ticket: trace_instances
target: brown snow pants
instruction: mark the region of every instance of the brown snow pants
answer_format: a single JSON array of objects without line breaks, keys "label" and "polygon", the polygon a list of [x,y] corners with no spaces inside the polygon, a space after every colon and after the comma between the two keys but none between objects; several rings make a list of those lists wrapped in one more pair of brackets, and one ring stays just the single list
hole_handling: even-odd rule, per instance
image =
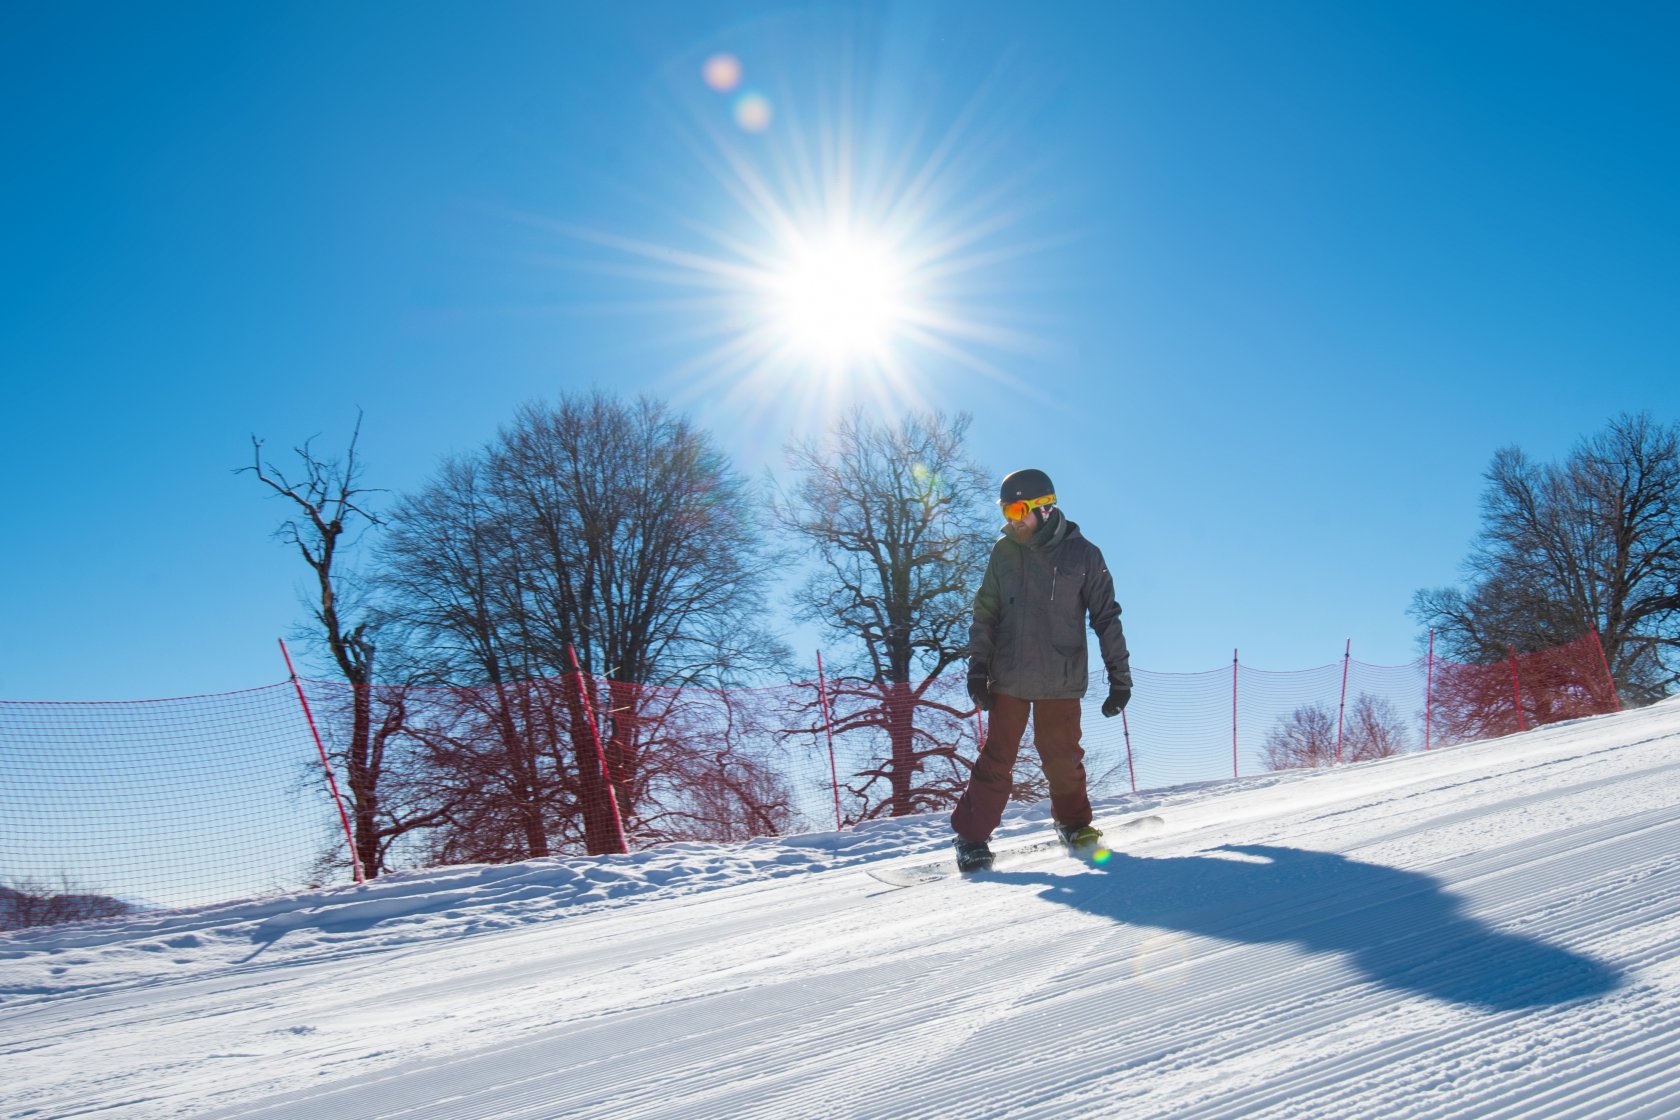
[{"label": "brown snow pants", "polygon": [[1028,700],[994,693],[985,740],[978,763],[951,817],[952,828],[968,841],[987,841],[1000,821],[1011,791],[1013,770],[1030,713],[1042,769],[1049,783],[1053,816],[1058,823],[1078,828],[1091,823],[1092,813],[1087,792],[1081,737],[1081,709],[1079,699]]}]

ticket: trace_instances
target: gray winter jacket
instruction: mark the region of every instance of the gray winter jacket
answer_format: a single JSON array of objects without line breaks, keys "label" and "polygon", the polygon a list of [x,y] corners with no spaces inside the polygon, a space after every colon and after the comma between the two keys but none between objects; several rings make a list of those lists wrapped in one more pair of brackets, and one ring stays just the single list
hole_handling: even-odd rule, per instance
[{"label": "gray winter jacket", "polygon": [[1056,509],[1027,546],[1003,536],[995,544],[974,605],[969,644],[970,674],[988,674],[991,691],[1023,699],[1079,698],[1088,688],[1086,618],[1096,635],[1109,683],[1132,687],[1129,658],[1111,578],[1100,550],[1082,536],[1078,526]]}]

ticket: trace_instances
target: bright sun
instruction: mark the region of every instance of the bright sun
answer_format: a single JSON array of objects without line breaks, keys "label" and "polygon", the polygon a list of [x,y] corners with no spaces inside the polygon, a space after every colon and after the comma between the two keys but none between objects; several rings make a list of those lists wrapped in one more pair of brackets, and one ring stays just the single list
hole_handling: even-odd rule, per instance
[{"label": "bright sun", "polygon": [[767,276],[773,324],[789,349],[805,359],[831,366],[888,359],[895,337],[909,319],[907,268],[882,243],[855,233],[835,233],[813,240],[802,240],[789,251],[784,265]]},{"label": "bright sun", "polygon": [[559,224],[561,232],[611,251],[590,265],[604,276],[598,306],[644,314],[662,333],[648,341],[677,353],[662,380],[679,406],[720,401],[747,415],[797,414],[797,427],[823,423],[840,408],[867,400],[888,408],[933,408],[928,395],[951,370],[967,371],[1029,394],[1038,392],[996,359],[1006,355],[1042,362],[1045,345],[1019,323],[1018,306],[1031,306],[1035,293],[1021,291],[1017,265],[1057,242],[1049,233],[1026,241],[1017,226],[1032,210],[1036,174],[998,162],[1031,121],[1026,109],[976,92],[966,104],[896,104],[889,94],[910,77],[852,68],[858,53],[848,48],[808,70],[784,71],[767,62],[750,90],[746,55],[713,54],[677,78],[677,138],[694,159],[670,164],[681,190],[654,229],[670,227],[674,241]]}]

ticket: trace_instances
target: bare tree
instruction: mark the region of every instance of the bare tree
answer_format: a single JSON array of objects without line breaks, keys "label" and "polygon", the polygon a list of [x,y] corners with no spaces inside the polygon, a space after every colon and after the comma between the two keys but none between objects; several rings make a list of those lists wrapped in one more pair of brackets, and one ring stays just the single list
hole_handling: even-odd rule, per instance
[{"label": "bare tree", "polygon": [[1435,667],[1430,703],[1433,741],[1438,745],[1447,745],[1515,733],[1519,728],[1519,717],[1515,704],[1512,676],[1508,661],[1484,665],[1448,662]]},{"label": "bare tree", "polygon": [[414,722],[416,735],[426,747],[419,785],[429,791],[446,823],[428,837],[430,863],[507,862],[540,857],[586,841],[579,823],[580,795],[575,773],[568,764],[569,720],[575,701],[576,683],[563,677],[487,685],[429,690],[426,714]]},{"label": "bare tree", "polygon": [[1605,675],[1605,655],[1591,634],[1570,644],[1521,655],[1509,650],[1507,658],[1485,664],[1443,662],[1435,665],[1431,701],[1434,740],[1443,744],[1513,734],[1520,729],[1612,711],[1617,700]]},{"label": "bare tree", "polygon": [[354,621],[347,617],[341,585],[345,577],[335,568],[347,537],[361,528],[382,524],[365,501],[373,491],[361,485],[357,448],[362,418],[360,413],[343,459],[324,459],[313,452],[310,440],[293,449],[300,466],[290,473],[263,457],[263,440],[252,435],[253,465],[237,469],[236,473],[252,472],[260,482],[293,505],[299,514],[283,521],[276,535],[296,548],[315,576],[317,591],[311,608],[317,633],[352,692],[349,738],[341,752],[351,793],[355,855],[366,876],[375,877],[381,870],[380,853],[391,837],[416,824],[381,819],[380,804],[384,736],[376,735],[371,690],[375,648],[366,616]]},{"label": "bare tree", "polygon": [[[807,441],[790,446],[786,457],[797,481],[775,504],[777,521],[815,546],[816,570],[796,595],[796,617],[818,624],[846,645],[835,685],[836,733],[871,732],[884,736],[887,749],[877,764],[859,771],[853,793],[862,801],[858,819],[889,813],[896,816],[948,805],[960,794],[965,775],[952,735],[918,722],[918,711],[954,722],[973,712],[965,696],[958,700],[931,690],[946,669],[965,658],[973,594],[984,571],[991,539],[985,517],[986,475],[964,449],[969,416],[917,415],[897,424],[873,422],[857,411],[838,422],[825,445]],[[885,782],[885,796],[871,792]]]},{"label": "bare tree", "polygon": [[771,713],[761,709],[763,691],[649,687],[613,682],[609,690],[614,709],[638,712],[633,757],[626,773],[636,784],[629,801],[637,812],[629,827],[643,841],[682,840],[728,841],[783,834],[796,823],[793,795],[785,775],[766,752],[774,740]]},{"label": "bare tree", "polygon": [[[426,691],[406,684],[372,684],[363,689],[349,688],[316,710],[329,737],[348,728],[353,736],[358,705],[368,713],[369,725],[364,770],[375,777],[371,827],[364,824],[361,835],[372,839],[371,863],[365,848],[358,855],[364,867],[376,873],[392,871],[403,865],[395,849],[413,839],[415,833],[438,827],[448,820],[455,804],[447,790],[440,790],[423,763],[430,742],[420,729],[421,714],[435,706],[425,701]],[[350,859],[340,843],[325,851],[315,862],[315,874],[323,880],[350,871]],[[352,753],[335,736],[331,754],[345,760]],[[310,771],[323,787],[328,783],[317,767]]]},{"label": "bare tree", "polygon": [[1268,770],[1334,765],[1337,761],[1358,762],[1391,756],[1407,749],[1408,737],[1404,722],[1386,699],[1360,692],[1350,710],[1339,715],[1322,705],[1303,705],[1278,721],[1262,744]]},{"label": "bare tree", "polygon": [[526,404],[489,450],[488,461],[499,506],[523,555],[517,567],[530,625],[521,638],[532,655],[560,670],[568,668],[565,645],[575,646],[585,671],[630,684],[725,684],[782,665],[786,651],[762,622],[766,586],[778,563],[769,538],[753,514],[760,502],[704,433],[660,403],[643,398],[631,403],[597,392],[548,404]]},{"label": "bare tree", "polygon": [[1346,714],[1343,732],[1342,756],[1345,761],[1357,762],[1387,757],[1409,750],[1410,738],[1405,722],[1386,699],[1362,692],[1356,699],[1351,711]]},{"label": "bare tree", "polygon": [[1468,664],[1493,664],[1515,650],[1523,654],[1569,643],[1597,629],[1623,700],[1632,704],[1654,702],[1680,680],[1680,425],[1664,426],[1641,414],[1618,417],[1600,432],[1580,442],[1562,464],[1535,464],[1516,446],[1499,450],[1489,468],[1482,503],[1482,528],[1464,565],[1465,586],[1418,591],[1411,610],[1415,617],[1435,630],[1448,655]]},{"label": "bare tree", "polygon": [[86,891],[75,886],[65,876],[55,885],[32,879],[15,880],[0,886],[0,932],[122,916],[135,912],[134,905],[112,897]]},{"label": "bare tree", "polygon": [[[383,598],[392,633],[401,636],[404,660],[438,684],[494,686],[496,713],[486,713],[478,734],[495,733],[496,751],[440,752],[440,765],[455,759],[475,773],[499,758],[509,780],[497,793],[516,802],[526,856],[546,854],[580,820],[582,844],[588,852],[618,851],[620,822],[652,821],[660,813],[641,799],[659,786],[641,779],[662,714],[643,706],[640,692],[614,697],[596,678],[644,688],[734,682],[747,672],[779,664],[786,652],[763,624],[766,585],[775,568],[767,536],[751,516],[757,501],[703,432],[656,401],[627,403],[598,392],[525,407],[481,452],[446,463],[436,480],[397,506],[381,557]],[[518,681],[573,681],[533,708],[509,690]]]},{"label": "bare tree", "polygon": [[1267,768],[1273,770],[1331,765],[1335,762],[1336,720],[1331,712],[1319,705],[1306,705],[1297,708],[1278,722],[1268,734],[1263,745]]},{"label": "bare tree", "polygon": [[442,862],[535,858],[550,855],[549,807],[562,796],[568,777],[543,746],[553,738],[554,709],[519,688],[520,683],[554,675],[557,668],[535,657],[520,638],[532,629],[521,592],[518,543],[500,507],[490,474],[479,458],[451,458],[421,491],[398,500],[378,558],[383,623],[408,678],[438,688],[413,724],[426,749],[422,758],[434,777],[420,784],[433,792],[433,808],[449,823],[431,849]]}]

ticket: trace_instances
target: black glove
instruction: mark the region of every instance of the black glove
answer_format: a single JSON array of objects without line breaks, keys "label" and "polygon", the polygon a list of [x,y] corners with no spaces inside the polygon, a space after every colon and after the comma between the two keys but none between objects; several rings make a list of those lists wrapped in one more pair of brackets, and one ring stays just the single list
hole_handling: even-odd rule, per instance
[{"label": "black glove", "polygon": [[1128,705],[1133,689],[1127,685],[1111,684],[1108,696],[1100,707],[1103,717],[1112,717],[1118,714]]},{"label": "black glove", "polygon": [[983,671],[976,673],[972,671],[967,680],[967,690],[972,700],[981,711],[989,711],[992,700],[987,674]]}]

